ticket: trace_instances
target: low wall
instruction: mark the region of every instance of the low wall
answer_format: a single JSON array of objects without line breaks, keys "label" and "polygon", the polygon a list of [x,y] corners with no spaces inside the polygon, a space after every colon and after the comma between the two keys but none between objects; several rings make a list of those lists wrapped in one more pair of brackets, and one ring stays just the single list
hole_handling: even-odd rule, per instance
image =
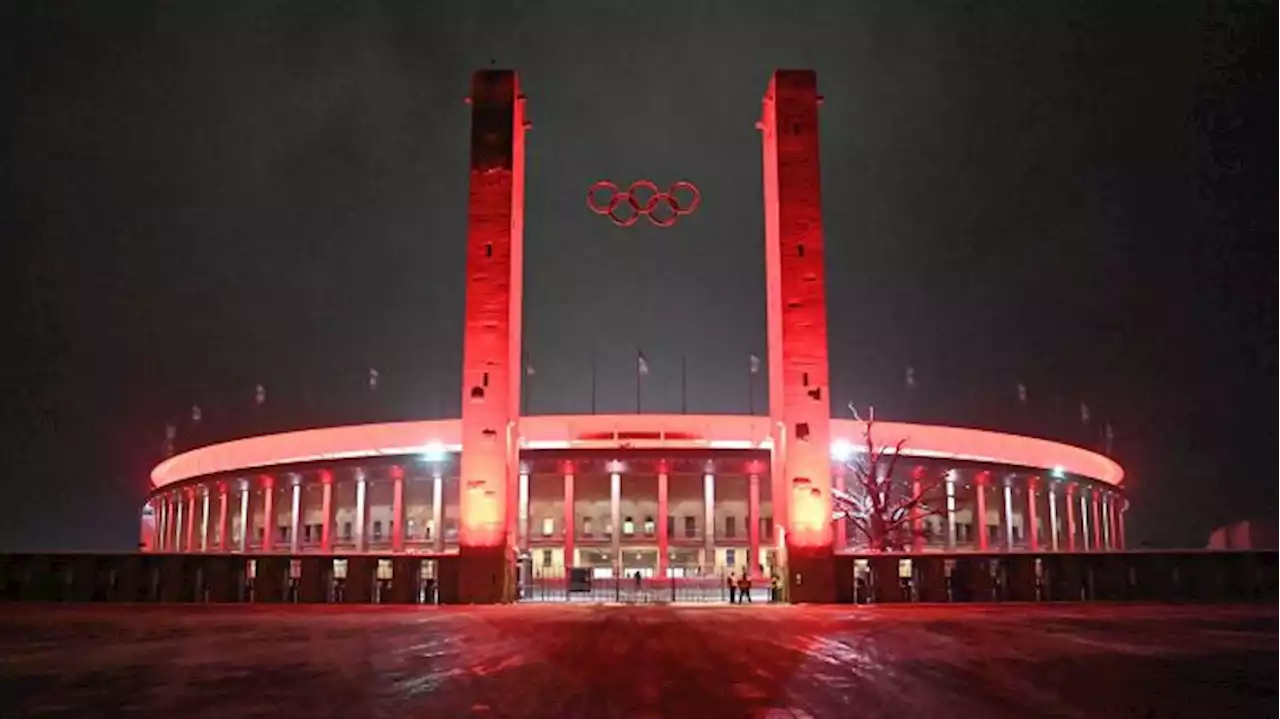
[{"label": "low wall", "polygon": [[1277,551],[1146,551],[1094,553],[980,553],[841,555],[836,560],[845,564],[837,573],[854,577],[853,593],[845,601],[870,603],[1048,601],[1243,602],[1277,602]]},{"label": "low wall", "polygon": [[[399,604],[456,603],[467,598],[458,585],[462,570],[459,556],[319,556],[131,553],[127,554],[0,554],[0,601],[226,603],[304,603]],[[868,603],[1048,601],[1277,602],[1277,551],[1162,551],[1090,553],[990,553],[835,555],[833,594],[825,601]]]}]

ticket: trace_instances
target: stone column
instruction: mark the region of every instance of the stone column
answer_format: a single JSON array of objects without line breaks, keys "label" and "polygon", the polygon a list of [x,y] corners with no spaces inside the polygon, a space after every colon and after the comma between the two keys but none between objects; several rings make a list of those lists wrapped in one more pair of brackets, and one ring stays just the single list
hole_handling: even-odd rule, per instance
[{"label": "stone column", "polygon": [[391,540],[393,554],[404,552],[405,536],[404,473],[402,467],[396,466],[392,468],[393,496]]},{"label": "stone column", "polygon": [[1101,512],[1102,492],[1095,487],[1091,492],[1091,501],[1093,536],[1093,545],[1096,550],[1105,550],[1104,535],[1104,522],[1102,521]]},{"label": "stone column", "polygon": [[620,577],[622,569],[621,554],[621,510],[620,505],[621,477],[620,473],[615,471],[610,473],[610,516],[611,530],[610,534],[611,548],[611,558],[614,568],[614,577]]},{"label": "stone column", "polygon": [[1119,547],[1122,551],[1127,548],[1125,536],[1125,515],[1128,510],[1127,500],[1124,505],[1122,505],[1118,514],[1118,520],[1117,525],[1119,541]]},{"label": "stone column", "polygon": [[1055,552],[1059,551],[1059,539],[1056,484],[1051,481],[1047,486],[1047,490],[1049,506],[1050,538],[1050,549]]},{"label": "stone column", "polygon": [[1090,530],[1090,521],[1086,491],[1082,490],[1079,497],[1079,508],[1081,528],[1081,546],[1082,550],[1087,551],[1094,547],[1091,545]]},{"label": "stone column", "polygon": [[916,466],[912,473],[911,490],[910,525],[912,536],[911,548],[913,553],[921,553],[924,549],[923,520],[922,508],[920,503],[921,485],[925,469],[921,466]]},{"label": "stone column", "polygon": [[974,481],[975,505],[974,527],[977,534],[979,551],[988,551],[988,541],[986,519],[986,489],[990,472],[983,471],[976,475]]},{"label": "stone column", "polygon": [[437,552],[443,552],[445,544],[444,508],[443,485],[443,478],[438,468],[433,475],[433,485],[432,492],[433,502],[432,506],[433,518],[433,549]]},{"label": "stone column", "polygon": [[248,485],[248,480],[241,480],[240,499],[240,505],[239,509],[240,521],[237,541],[238,547],[238,551],[247,552],[249,547],[250,530],[249,529],[249,507],[251,495]]},{"label": "stone column", "polygon": [[1075,502],[1076,484],[1067,484],[1066,489],[1064,503],[1066,508],[1067,530],[1067,552],[1073,552],[1077,551],[1077,531],[1075,511],[1076,504]]},{"label": "stone column", "polygon": [[518,476],[517,497],[517,538],[519,551],[526,552],[530,549],[530,478],[527,471],[521,471]]},{"label": "stone column", "polygon": [[204,552],[209,551],[210,544],[209,540],[210,520],[210,492],[207,486],[201,485],[201,501],[202,503],[199,551]]},{"label": "stone column", "polygon": [[174,492],[173,499],[169,501],[173,503],[173,535],[169,545],[170,551],[182,551],[182,495],[179,490]]},{"label": "stone column", "polygon": [[187,508],[186,512],[187,520],[185,528],[184,546],[186,552],[194,552],[196,547],[195,541],[197,524],[196,519],[196,507],[197,505],[196,488],[190,486],[187,490]]},{"label": "stone column", "polygon": [[668,465],[664,461],[659,463],[658,476],[658,551],[658,577],[664,579],[668,577],[669,557],[669,543],[668,526],[669,504],[669,484]]},{"label": "stone column", "polygon": [[264,537],[261,550],[265,553],[274,551],[274,536],[276,525],[274,502],[274,478],[265,474],[261,479],[261,485],[263,489],[264,501],[264,516],[263,525]]},{"label": "stone column", "polygon": [[229,488],[226,481],[218,482],[219,502],[218,532],[219,542],[219,550],[223,552],[231,552],[232,542],[229,529]]},{"label": "stone column", "polygon": [[155,547],[156,551],[161,552],[167,551],[166,535],[168,520],[168,506],[167,498],[163,496],[158,496],[153,500],[153,504],[156,508],[155,513],[156,520],[155,529]]},{"label": "stone column", "polygon": [[1039,484],[1039,477],[1033,476],[1028,478],[1027,485],[1027,512],[1024,518],[1024,530],[1027,535],[1027,546],[1030,551],[1038,551],[1040,547],[1037,525],[1038,521],[1036,504],[1037,498],[1037,491]]},{"label": "stone column", "polygon": [[1108,550],[1112,549],[1111,529],[1110,502],[1109,495],[1104,493],[1101,499],[1102,505],[1102,519],[1101,523],[1102,535],[1102,546]]},{"label": "stone column", "polygon": [[321,551],[326,554],[331,553],[333,548],[332,538],[335,520],[333,501],[333,474],[327,470],[321,470],[320,477],[322,492],[322,502],[321,513],[322,517],[321,542]]},{"label": "stone column", "polygon": [[566,462],[563,469],[563,495],[564,499],[563,518],[563,564],[567,573],[575,564],[575,537],[576,531],[574,505],[574,466],[570,463]]},{"label": "stone column", "polygon": [[290,526],[290,552],[295,555],[300,552],[301,542],[301,534],[300,530],[302,503],[302,493],[301,478],[295,474],[292,479],[292,488]]},{"label": "stone column", "polygon": [[354,537],[355,543],[355,551],[360,554],[366,550],[367,506],[367,480],[363,469],[356,469],[356,505],[355,512],[356,516]]},{"label": "stone column", "polygon": [[758,473],[750,473],[749,478],[748,517],[748,537],[749,541],[748,560],[748,567],[753,578],[761,575],[760,542],[759,526],[760,522],[760,490]]},{"label": "stone column", "polygon": [[715,499],[715,475],[708,471],[704,476],[704,553],[708,572],[714,571],[715,565],[715,517],[714,513]]},{"label": "stone column", "polygon": [[948,471],[945,477],[946,511],[946,547],[948,551],[953,551],[956,547],[956,493],[955,488],[956,470],[952,469]]},{"label": "stone column", "polygon": [[1012,551],[1014,547],[1012,503],[1012,479],[1006,478],[1003,483],[1003,508],[1004,542],[1006,551]]}]

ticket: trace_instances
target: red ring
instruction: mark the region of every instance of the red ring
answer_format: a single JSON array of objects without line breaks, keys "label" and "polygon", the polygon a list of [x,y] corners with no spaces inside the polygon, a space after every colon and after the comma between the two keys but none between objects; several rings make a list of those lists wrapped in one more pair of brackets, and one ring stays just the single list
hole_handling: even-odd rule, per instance
[{"label": "red ring", "polygon": [[[672,199],[678,215],[684,215],[691,214],[700,204],[700,192],[693,183],[686,181],[679,181],[672,184],[668,192]],[[675,193],[680,190],[688,190],[691,194],[692,199],[688,207],[681,207],[678,200],[675,199]]]},{"label": "red ring", "polygon": [[[619,193],[616,185],[610,181],[598,181],[592,185],[587,194],[587,204],[594,214],[604,215],[609,213],[611,208],[617,203],[615,201]],[[600,190],[610,190],[612,193],[609,205],[602,207],[595,204],[594,199],[595,193]]]},{"label": "red ring", "polygon": [[662,193],[655,196],[654,209],[656,209],[658,201],[665,202],[667,206],[671,208],[672,212],[671,216],[665,220],[660,219],[651,211],[644,214],[654,226],[661,227],[669,227],[674,225],[680,214],[677,203],[672,195],[667,193]]}]

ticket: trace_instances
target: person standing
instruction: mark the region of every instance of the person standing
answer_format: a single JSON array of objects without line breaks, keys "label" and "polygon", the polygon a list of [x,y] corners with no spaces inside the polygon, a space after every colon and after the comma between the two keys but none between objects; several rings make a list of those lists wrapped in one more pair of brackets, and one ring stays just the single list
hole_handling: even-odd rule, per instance
[{"label": "person standing", "polygon": [[745,600],[748,604],[752,601],[750,592],[752,584],[749,572],[744,569],[739,584],[739,604]]},{"label": "person standing", "polygon": [[726,576],[726,580],[728,588],[729,600],[729,604],[735,604],[737,600],[737,583],[734,574],[731,570]]}]

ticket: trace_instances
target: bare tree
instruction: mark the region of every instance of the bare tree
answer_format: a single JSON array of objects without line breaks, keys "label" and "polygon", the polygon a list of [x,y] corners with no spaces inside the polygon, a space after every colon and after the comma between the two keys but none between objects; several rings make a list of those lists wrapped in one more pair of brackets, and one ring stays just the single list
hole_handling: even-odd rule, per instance
[{"label": "bare tree", "polygon": [[870,551],[905,551],[926,534],[926,517],[945,514],[945,489],[946,473],[930,474],[921,467],[916,467],[909,478],[901,480],[894,475],[908,438],[899,438],[891,445],[877,444],[874,438],[874,407],[870,408],[869,417],[864,421],[851,402],[849,407],[855,419],[863,424],[864,447],[845,458],[846,481],[852,480],[852,485],[846,484],[846,491],[836,490],[832,492],[837,516],[847,518]]}]

